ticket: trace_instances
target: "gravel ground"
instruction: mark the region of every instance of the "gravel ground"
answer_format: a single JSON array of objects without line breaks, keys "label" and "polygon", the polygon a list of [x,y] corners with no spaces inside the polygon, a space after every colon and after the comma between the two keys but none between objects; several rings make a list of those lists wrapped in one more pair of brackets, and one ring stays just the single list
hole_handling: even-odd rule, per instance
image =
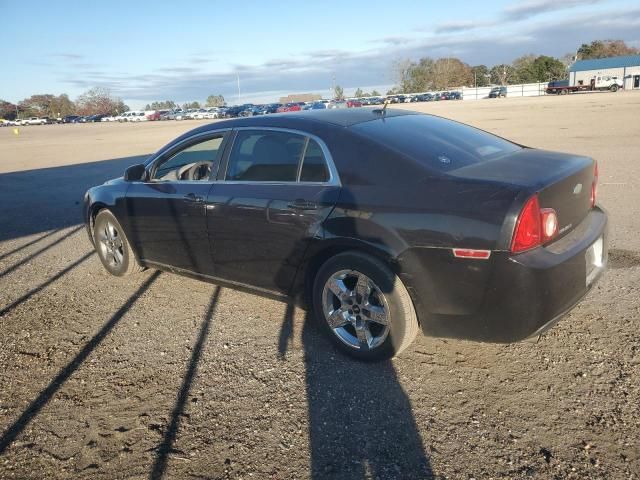
[{"label": "gravel ground", "polygon": [[302,311],[272,300],[152,270],[123,280],[106,274],[78,223],[81,196],[87,187],[120,174],[125,167],[196,124],[187,122],[47,126],[0,130],[0,478],[78,478],[343,479],[448,478],[636,479],[640,477],[640,214],[640,126],[638,116],[640,93],[627,92],[553,97],[403,105],[463,121],[528,145],[590,155],[600,161],[600,198],[612,218],[610,270],[585,300],[537,343],[496,345],[420,337],[398,360],[369,365],[351,361],[333,349]]}]

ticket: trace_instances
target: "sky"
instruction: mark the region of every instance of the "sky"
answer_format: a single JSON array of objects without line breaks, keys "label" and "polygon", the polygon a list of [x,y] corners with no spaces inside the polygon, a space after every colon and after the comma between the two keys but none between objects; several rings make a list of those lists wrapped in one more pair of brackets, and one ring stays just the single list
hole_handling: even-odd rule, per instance
[{"label": "sky", "polygon": [[559,56],[573,52],[583,43],[596,39],[620,39],[640,48],[640,3],[636,0],[485,0],[481,1],[373,0],[299,0],[295,1],[259,0],[104,0],[98,1],[76,0],[0,0],[0,18],[4,19],[0,49],[0,99],[15,102],[37,93],[67,94],[73,99],[93,86],[107,87],[134,109],[156,100],[204,101],[209,94],[223,94],[228,103],[269,102],[289,93],[313,92],[329,98],[333,84],[342,85],[349,96],[356,88],[386,90],[395,83],[394,66],[399,60],[456,56],[471,65],[508,63],[518,56],[529,53]]}]

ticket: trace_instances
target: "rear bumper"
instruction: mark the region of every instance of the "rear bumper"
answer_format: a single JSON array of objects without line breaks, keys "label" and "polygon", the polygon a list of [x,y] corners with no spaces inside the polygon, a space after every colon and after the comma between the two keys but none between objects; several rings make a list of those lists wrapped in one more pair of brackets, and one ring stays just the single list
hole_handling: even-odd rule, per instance
[{"label": "rear bumper", "polygon": [[[458,280],[458,287],[473,288],[478,300],[473,307],[463,311],[444,313],[431,310],[424,303],[415,303],[424,334],[435,336],[451,337],[493,342],[514,342],[539,334],[548,329],[573,308],[588,292],[598,280],[606,268],[607,258],[607,214],[597,207],[590,212],[583,222],[567,235],[550,245],[515,255],[505,252],[494,252],[484,268],[486,272],[484,287],[477,285],[471,286],[462,279]],[[601,246],[596,253],[593,245],[601,239]],[[456,262],[477,262],[481,261],[456,259]],[[413,292],[415,296],[420,296],[419,292]]]}]

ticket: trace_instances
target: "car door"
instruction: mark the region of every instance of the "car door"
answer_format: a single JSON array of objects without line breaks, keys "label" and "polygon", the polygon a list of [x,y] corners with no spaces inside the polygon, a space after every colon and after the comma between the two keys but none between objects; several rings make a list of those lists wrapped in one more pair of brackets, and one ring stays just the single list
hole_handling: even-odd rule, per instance
[{"label": "car door", "polygon": [[340,189],[340,183],[328,149],[320,139],[302,132],[272,128],[240,128],[235,131],[234,139],[225,160],[225,166],[207,199],[207,219],[216,276],[234,282],[273,291],[288,292],[310,241],[315,235],[337,201]]},{"label": "car door", "polygon": [[197,135],[181,143],[155,160],[148,168],[146,181],[132,183],[127,192],[126,201],[132,241],[139,255],[144,261],[209,275],[214,274],[207,232],[205,201],[217,174],[228,131]]}]

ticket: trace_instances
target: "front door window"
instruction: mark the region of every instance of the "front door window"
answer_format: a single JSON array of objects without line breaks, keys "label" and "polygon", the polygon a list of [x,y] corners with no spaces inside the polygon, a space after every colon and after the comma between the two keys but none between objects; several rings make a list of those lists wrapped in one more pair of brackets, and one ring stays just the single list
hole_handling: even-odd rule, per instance
[{"label": "front door window", "polygon": [[182,181],[186,180],[195,181],[205,181],[210,179],[217,171],[218,159],[223,138],[222,134],[220,136],[202,141],[192,145],[176,153],[164,160],[156,166],[153,173],[152,180],[157,181]]}]

